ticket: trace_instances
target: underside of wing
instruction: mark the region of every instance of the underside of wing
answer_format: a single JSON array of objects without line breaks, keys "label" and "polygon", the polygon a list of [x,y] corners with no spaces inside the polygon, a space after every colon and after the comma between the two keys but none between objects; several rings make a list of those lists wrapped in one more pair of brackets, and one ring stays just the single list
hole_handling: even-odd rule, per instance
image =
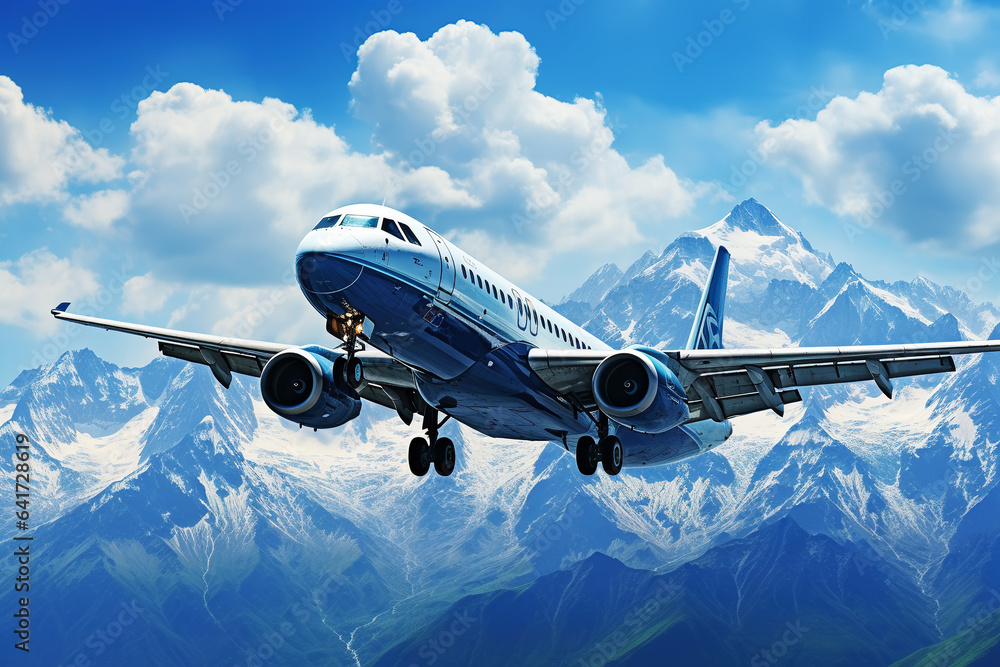
[{"label": "underside of wing", "polygon": [[[703,349],[662,351],[671,361],[670,368],[686,391],[690,421],[709,419],[720,421],[736,416],[769,409],[782,415],[785,405],[803,400],[797,388],[843,383],[872,381],[888,397],[892,397],[892,379],[956,371],[953,355],[1000,351],[1000,341],[973,341],[908,345],[756,349]],[[595,405],[592,383],[595,371],[615,351],[537,350],[529,352],[528,361],[533,371],[550,387],[581,407],[591,410]]]},{"label": "underside of wing", "polygon": [[887,397],[892,398],[893,379],[928,374],[952,372],[957,368],[952,355],[987,352],[1000,350],[1000,341],[974,341],[905,345],[758,349],[684,350],[667,353],[679,364],[678,376],[689,391],[691,420],[710,418],[716,421],[769,408],[781,414],[785,405],[802,399],[794,388],[843,383],[873,381]]},{"label": "underside of wing", "polygon": [[[69,303],[62,303],[50,312],[58,319],[98,328],[137,335],[156,340],[161,353],[166,356],[208,366],[218,381],[226,388],[230,387],[233,372],[259,378],[268,361],[279,352],[299,347],[295,345],[234,338],[155,327],[74,314],[67,311]],[[414,388],[412,370],[376,349],[358,351],[355,356],[363,361],[367,383],[356,392],[361,397],[412,417],[412,401],[408,398]]]}]

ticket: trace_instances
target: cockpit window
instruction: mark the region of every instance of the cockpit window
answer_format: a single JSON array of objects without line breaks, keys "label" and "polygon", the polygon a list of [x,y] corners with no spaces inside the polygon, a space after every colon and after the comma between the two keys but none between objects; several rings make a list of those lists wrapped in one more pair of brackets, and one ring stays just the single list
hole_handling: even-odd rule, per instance
[{"label": "cockpit window", "polygon": [[376,216],[371,216],[353,215],[349,214],[343,216],[339,226],[350,227],[377,228],[379,218]]},{"label": "cockpit window", "polygon": [[411,229],[404,223],[400,222],[399,225],[406,237],[409,242],[414,244],[420,246],[422,245]]},{"label": "cockpit window", "polygon": [[401,241],[405,241],[405,240],[397,225],[392,219],[384,218],[382,222],[381,229],[386,232],[396,237]]},{"label": "cockpit window", "polygon": [[339,214],[334,216],[328,216],[323,218],[313,229],[316,230],[331,227],[336,225],[341,216]]}]

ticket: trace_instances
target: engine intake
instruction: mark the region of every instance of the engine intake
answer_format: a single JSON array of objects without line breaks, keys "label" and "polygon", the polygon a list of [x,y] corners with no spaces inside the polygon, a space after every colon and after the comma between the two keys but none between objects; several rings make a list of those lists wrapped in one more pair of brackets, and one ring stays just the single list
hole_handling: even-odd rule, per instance
[{"label": "engine intake", "polygon": [[668,358],[658,351],[651,348],[634,348],[615,353],[607,357],[597,368],[592,379],[592,389],[597,405],[603,413],[620,424],[644,433],[661,433],[685,421],[689,417],[683,389],[674,373],[668,367]]},{"label": "engine intake", "polygon": [[291,348],[274,355],[265,366],[261,374],[260,383],[262,397],[269,408],[279,415],[302,425],[317,428],[330,428],[342,425],[360,414],[361,400],[353,390],[344,382],[342,370],[344,362],[342,353],[317,346],[308,346],[301,348]]}]

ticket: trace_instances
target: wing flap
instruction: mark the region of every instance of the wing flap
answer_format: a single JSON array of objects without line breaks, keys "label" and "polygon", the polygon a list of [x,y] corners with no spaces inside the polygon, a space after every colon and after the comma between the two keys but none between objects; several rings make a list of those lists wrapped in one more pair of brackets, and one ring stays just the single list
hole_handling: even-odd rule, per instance
[{"label": "wing flap", "polygon": [[573,396],[586,406],[594,405],[591,380],[595,369],[612,351],[589,350],[548,350],[535,348],[528,352],[528,364],[538,377],[550,387],[564,396]]},{"label": "wing flap", "polygon": [[698,374],[702,373],[740,370],[750,364],[763,367],[830,363],[861,362],[869,360],[896,360],[918,357],[937,357],[994,351],[1000,351],[1000,341],[991,340],[901,345],[878,345],[833,347],[773,348],[698,350],[682,350],[665,353],[677,360],[686,370]]},{"label": "wing flap", "polygon": [[[182,345],[160,341],[158,345],[160,352],[165,356],[176,358],[186,361],[206,365],[212,365],[201,348],[197,347]],[[230,352],[221,352],[221,356],[232,372],[258,377],[261,375],[262,365],[258,357],[238,354]]]},{"label": "wing flap", "polygon": [[[726,419],[736,416],[771,409],[763,397],[757,393],[717,398],[722,413],[721,418]],[[702,401],[696,400],[688,403],[689,409],[689,422],[699,421],[712,418]],[[785,390],[778,393],[783,404],[799,402],[803,399],[797,390]]]},{"label": "wing flap", "polygon": [[[873,377],[866,361],[850,361],[773,367],[764,369],[775,388],[783,389],[830,384],[871,381]],[[894,378],[955,371],[956,366],[951,356],[883,361],[889,378]],[[710,383],[716,397],[720,398],[755,393],[757,389],[746,370],[719,373],[710,373],[699,376]]]}]

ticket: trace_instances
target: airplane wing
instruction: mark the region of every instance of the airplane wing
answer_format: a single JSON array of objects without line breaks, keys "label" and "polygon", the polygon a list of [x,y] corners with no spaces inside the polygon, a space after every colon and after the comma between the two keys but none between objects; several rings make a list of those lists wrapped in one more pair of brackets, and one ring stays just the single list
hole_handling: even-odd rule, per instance
[{"label": "airplane wing", "polygon": [[[50,311],[57,319],[97,328],[142,336],[158,341],[159,350],[163,355],[209,366],[216,379],[226,388],[230,386],[233,372],[259,378],[266,362],[277,353],[297,345],[242,339],[147,326],[75,314],[68,312],[69,302],[63,302]],[[408,367],[375,349],[366,349],[355,354],[364,364],[367,385],[358,392],[359,396],[400,412],[402,417],[408,410],[400,390],[415,389],[412,372]]]},{"label": "airplane wing", "polygon": [[[888,398],[892,396],[892,379],[934,373],[951,372],[956,369],[952,355],[1000,351],[1000,341],[972,341],[904,345],[741,349],[706,349],[664,350],[664,354],[676,362],[675,373],[687,392],[690,422],[710,418],[717,421],[766,409],[782,414],[784,405],[802,400],[797,387],[867,381],[873,381]],[[528,355],[529,364],[536,374],[553,389],[589,408],[595,405],[590,380],[598,365],[615,351],[533,349]]]}]

